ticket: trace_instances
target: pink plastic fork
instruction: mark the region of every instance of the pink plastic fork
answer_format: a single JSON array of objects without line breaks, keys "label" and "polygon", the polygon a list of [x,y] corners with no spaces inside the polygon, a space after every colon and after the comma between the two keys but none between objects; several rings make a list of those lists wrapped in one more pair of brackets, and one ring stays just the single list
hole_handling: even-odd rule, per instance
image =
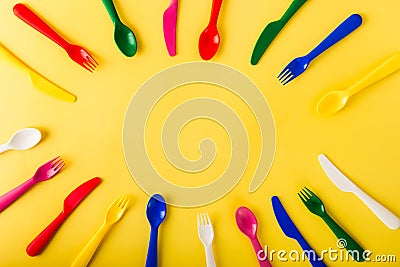
[{"label": "pink plastic fork", "polygon": [[37,183],[43,181],[47,180],[55,176],[65,165],[64,161],[59,157],[57,157],[39,167],[33,177],[29,179],[17,187],[5,194],[0,197],[0,212],[2,211],[10,205],[30,188]]},{"label": "pink plastic fork", "polygon": [[86,50],[79,46],[71,44],[66,41],[31,10],[23,4],[19,3],[14,6],[13,10],[15,15],[28,24],[52,40],[63,48],[68,54],[71,59],[92,73],[98,64],[95,60]]}]

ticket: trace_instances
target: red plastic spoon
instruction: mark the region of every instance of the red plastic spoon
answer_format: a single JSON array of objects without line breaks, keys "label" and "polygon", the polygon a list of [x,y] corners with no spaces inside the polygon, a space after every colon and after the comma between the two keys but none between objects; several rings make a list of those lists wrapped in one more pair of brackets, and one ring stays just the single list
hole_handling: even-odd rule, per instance
[{"label": "red plastic spoon", "polygon": [[217,22],[220,10],[222,4],[222,0],[213,0],[211,15],[210,20],[208,25],[200,35],[199,44],[198,43],[200,55],[204,60],[210,60],[216,53],[218,49],[220,42],[220,38],[217,27]]},{"label": "red plastic spoon", "polygon": [[257,229],[258,225],[257,220],[254,214],[246,207],[239,207],[236,212],[235,216],[237,225],[241,232],[247,236],[250,240],[256,253],[259,263],[260,267],[273,267],[269,261],[265,256],[264,252],[257,237]]}]

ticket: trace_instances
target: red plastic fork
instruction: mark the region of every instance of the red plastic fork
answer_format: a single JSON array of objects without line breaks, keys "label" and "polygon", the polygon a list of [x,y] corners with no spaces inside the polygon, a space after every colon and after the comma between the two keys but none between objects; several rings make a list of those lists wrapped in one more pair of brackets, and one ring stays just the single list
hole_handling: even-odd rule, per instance
[{"label": "red plastic fork", "polygon": [[37,183],[43,181],[47,180],[55,176],[65,165],[64,161],[59,157],[57,157],[39,167],[33,177],[7,193],[1,196],[0,197],[0,212],[2,211],[10,205],[30,188]]},{"label": "red plastic fork", "polygon": [[70,44],[51,28],[40,18],[31,10],[23,4],[19,3],[14,6],[13,10],[15,15],[28,24],[52,40],[63,48],[68,54],[71,59],[92,73],[94,71],[98,64],[94,58],[83,48],[77,45]]}]

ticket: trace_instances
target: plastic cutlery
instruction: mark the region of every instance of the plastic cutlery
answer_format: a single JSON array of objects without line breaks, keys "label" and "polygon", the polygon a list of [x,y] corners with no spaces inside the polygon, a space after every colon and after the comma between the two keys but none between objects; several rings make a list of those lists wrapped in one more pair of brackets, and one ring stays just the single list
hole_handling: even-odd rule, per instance
[{"label": "plastic cutlery", "polygon": [[396,71],[400,68],[400,52],[398,52],[385,61],[375,68],[375,69],[349,88],[345,90],[339,91],[333,91],[329,92],[323,96],[320,100],[317,105],[317,113],[320,115],[330,115],[343,109],[347,103],[348,99],[363,89],[384,78]]},{"label": "plastic cutlery", "polygon": [[154,194],[150,199],[147,206],[146,214],[151,227],[150,239],[149,244],[147,257],[146,262],[146,267],[158,267],[158,231],[159,227],[166,217],[166,213],[167,209],[165,199],[159,194]]},{"label": "plastic cutlery", "polygon": [[312,60],[314,59],[325,51],[348,35],[356,29],[362,24],[362,17],[358,14],[354,14],[349,17],[343,22],[314,49],[310,53],[305,56],[296,58],[289,63],[278,76],[278,80],[284,85],[288,83],[297,77],[305,71]]},{"label": "plastic cutlery", "polygon": [[10,51],[0,44],[0,57],[1,59],[18,67],[29,75],[33,86],[38,90],[46,94],[58,99],[69,102],[76,102],[76,97],[72,94],[66,91],[48,80],[24,63],[14,55]]},{"label": "plastic cutlery", "polygon": [[32,27],[40,32],[56,43],[65,50],[71,59],[80,65],[87,70],[91,72],[96,68],[98,64],[94,58],[83,48],[77,45],[70,44],[64,39],[49,26],[38,16],[31,10],[23,4],[19,3],[14,6],[13,10],[15,15]]},{"label": "plastic cutlery", "polygon": [[108,12],[114,25],[114,40],[116,44],[119,49],[125,56],[130,57],[135,56],[137,49],[137,44],[135,36],[132,30],[122,23],[119,17],[112,0],[102,0],[102,1]]},{"label": "plastic cutlery", "polygon": [[125,212],[126,208],[127,208],[130,201],[130,197],[122,195],[117,198],[111,205],[108,209],[106,213],[104,222],[88,243],[83,249],[74,261],[70,267],[84,267],[88,265],[91,259],[97,248],[107,233],[115,223],[119,221]]},{"label": "plastic cutlery", "polygon": [[307,256],[310,262],[313,267],[327,267],[324,263],[320,258],[315,251],[307,242],[295,225],[283,206],[280,200],[277,196],[273,196],[271,200],[274,213],[280,227],[284,233],[288,237],[296,240],[299,244]]},{"label": "plastic cutlery", "polygon": [[352,192],[363,201],[366,206],[388,227],[393,230],[399,229],[400,225],[400,219],[388,209],[379,203],[363,191],[356,185],[337,168],[325,155],[321,154],[317,157],[325,173],[328,177],[341,191],[346,192]]},{"label": "plastic cutlery", "polygon": [[200,35],[199,44],[198,44],[200,55],[204,60],[210,60],[216,53],[219,47],[220,42],[220,38],[217,27],[217,22],[220,10],[222,4],[222,0],[213,0],[211,15],[210,20],[208,25]]},{"label": "plastic cutlery", "polygon": [[60,157],[56,157],[38,168],[33,177],[29,179],[17,187],[5,194],[0,197],[0,212],[7,208],[11,204],[29,189],[37,183],[43,181],[45,181],[55,176],[65,165],[64,161]]},{"label": "plastic cutlery", "polygon": [[294,0],[284,14],[279,20],[271,22],[267,25],[263,31],[258,39],[253,51],[251,59],[251,64],[256,65],[266,50],[275,38],[284,27],[291,18],[300,8],[307,0]]},{"label": "plastic cutlery", "polygon": [[252,244],[258,260],[260,267],[271,267],[272,265],[266,257],[265,253],[257,237],[257,231],[258,225],[257,220],[255,216],[249,208],[241,206],[236,211],[235,217],[237,225],[240,231],[249,238]]},{"label": "plastic cutlery", "polygon": [[322,218],[339,240],[343,243],[346,250],[353,252],[352,256],[356,261],[361,262],[365,261],[364,254],[365,250],[344,230],[331,218],[327,212],[323,203],[312,191],[305,187],[298,194],[298,195],[307,208],[314,214]]},{"label": "plastic cutlery", "polygon": [[163,15],[163,27],[164,37],[167,49],[170,56],[175,56],[176,54],[176,28],[177,18],[178,0],[171,0],[170,5],[165,11]]},{"label": "plastic cutlery", "polygon": [[199,237],[205,249],[207,267],[214,267],[216,266],[215,262],[212,248],[212,244],[214,237],[214,232],[212,224],[210,219],[208,213],[206,214],[198,214],[197,218],[198,232]]},{"label": "plastic cutlery", "polygon": [[57,231],[63,223],[73,211],[94,188],[96,188],[101,181],[101,178],[96,177],[87,181],[79,186],[74,190],[65,198],[62,212],[34,239],[31,243],[27,246],[26,251],[29,256],[36,256],[40,254]]},{"label": "plastic cutlery", "polygon": [[33,147],[39,143],[41,139],[41,132],[38,130],[34,128],[26,128],[18,131],[9,139],[9,141],[4,144],[0,145],[0,153],[5,152],[5,151],[14,149],[17,150],[27,150]]}]

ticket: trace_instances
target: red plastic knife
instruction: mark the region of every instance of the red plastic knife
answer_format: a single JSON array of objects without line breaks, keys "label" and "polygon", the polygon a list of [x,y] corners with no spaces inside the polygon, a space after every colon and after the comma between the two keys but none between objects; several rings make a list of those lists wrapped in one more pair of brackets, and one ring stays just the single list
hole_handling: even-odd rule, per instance
[{"label": "red plastic knife", "polygon": [[72,212],[93,189],[96,188],[101,181],[101,178],[96,177],[87,181],[79,186],[74,190],[65,198],[64,202],[63,211],[42,231],[27,247],[26,251],[29,256],[35,256],[39,255],[46,246],[51,239],[62,224],[66,219]]},{"label": "red plastic knife", "polygon": [[165,11],[163,15],[163,27],[164,37],[167,49],[170,56],[175,56],[176,54],[176,30],[177,18],[178,0],[171,0],[170,5]]}]

